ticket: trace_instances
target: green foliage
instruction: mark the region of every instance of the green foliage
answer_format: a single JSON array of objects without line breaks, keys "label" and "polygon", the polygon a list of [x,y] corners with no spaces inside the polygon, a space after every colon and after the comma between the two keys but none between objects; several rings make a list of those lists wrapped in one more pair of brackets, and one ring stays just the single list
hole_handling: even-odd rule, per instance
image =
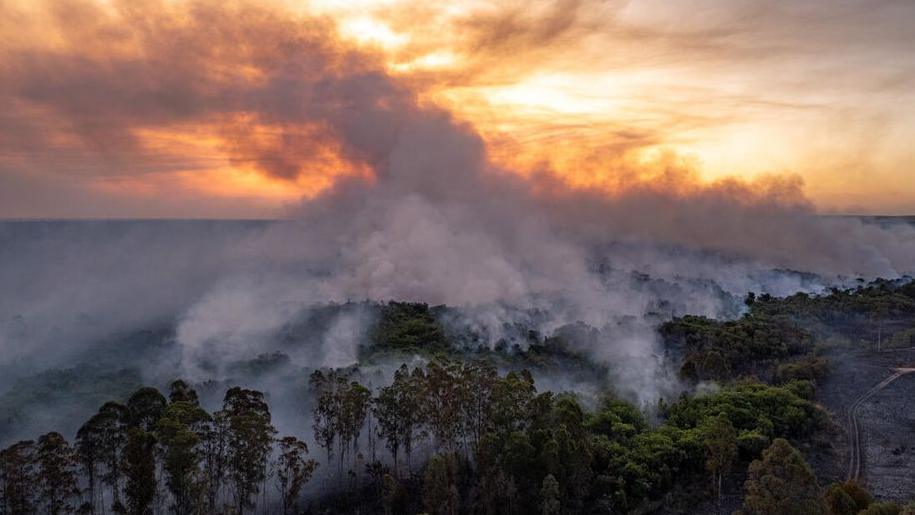
[{"label": "green foliage", "polygon": [[[77,434],[78,448],[87,452],[94,452],[96,461],[104,466],[104,471],[99,478],[112,490],[112,509],[118,509],[122,507],[120,500],[120,481],[122,474],[122,452],[127,440],[127,430],[130,419],[130,412],[126,406],[117,402],[109,401],[102,405],[97,414],[90,418]],[[87,456],[83,461],[87,463],[91,459]],[[90,486],[91,492],[95,488]]]},{"label": "green foliage", "polygon": [[169,386],[169,402],[173,403],[178,402],[187,402],[195,405],[199,404],[198,395],[194,389],[183,380],[179,379],[172,382]]},{"label": "green foliage", "polygon": [[379,349],[394,349],[403,351],[430,350],[443,349],[447,347],[447,341],[443,327],[436,319],[426,304],[418,303],[391,302],[381,308],[380,318],[370,337],[372,345]]},{"label": "green foliage", "polygon": [[826,509],[820,495],[820,490],[816,478],[803,458],[785,439],[777,438],[769,448],[764,451],[761,460],[756,460],[750,465],[746,483],[745,511],[746,515],[809,515],[826,514]]},{"label": "green foliage", "polygon": [[163,467],[167,476],[167,485],[173,497],[172,510],[178,515],[192,513],[198,501],[198,497],[202,491],[203,485],[199,478],[200,474],[199,464],[201,457],[200,446],[202,442],[201,435],[206,424],[211,420],[210,415],[198,406],[189,402],[179,401],[168,405],[157,424],[157,433],[165,452]]},{"label": "green foliage", "polygon": [[[729,384],[712,393],[683,397],[670,404],[661,404],[654,425],[637,408],[607,393],[589,410],[573,394],[538,393],[532,375],[525,370],[500,373],[490,361],[453,361],[438,356],[420,367],[400,366],[389,384],[370,389],[359,382],[359,370],[317,370],[310,377],[314,437],[327,454],[327,465],[337,464],[333,507],[343,511],[419,512],[424,508],[430,513],[562,513],[643,511],[688,491],[708,493],[709,475],[718,494],[730,469],[740,470],[778,438],[806,439],[823,426],[823,413],[810,402],[812,383],[796,378],[779,387],[748,381]],[[236,387],[227,390],[222,410],[210,414],[200,407],[196,393],[185,381],[174,381],[169,388],[169,403],[153,388],[139,389],[125,404],[107,403],[80,429],[76,442],[78,463],[88,489],[86,511],[101,511],[100,500],[115,498],[122,486],[130,512],[147,513],[153,494],[163,480],[167,489],[163,503],[174,513],[249,512],[256,508],[267,480],[273,480],[285,514],[300,512],[299,497],[318,466],[305,444],[294,437],[275,440],[269,407],[263,393]],[[394,462],[392,469],[383,462],[361,464],[360,444],[380,437]],[[423,464],[411,464],[411,456],[423,441],[435,457]],[[852,496],[850,489],[836,495],[838,506]]]},{"label": "green foliage", "polygon": [[36,457],[38,468],[38,481],[40,497],[47,513],[53,515],[72,512],[73,508],[71,502],[79,494],[78,481],[75,462],[75,453],[63,436],[55,432],[51,432],[40,437],[37,442]]},{"label": "green foliage", "polygon": [[588,415],[586,422],[586,427],[592,434],[606,436],[609,441],[623,443],[630,441],[634,436],[646,430],[648,425],[643,416],[634,406],[619,400],[611,398],[605,398],[597,411]]},{"label": "green foliage", "polygon": [[900,515],[904,509],[897,504],[892,502],[875,502],[866,509],[860,512],[859,515]]},{"label": "green foliage", "polygon": [[895,333],[884,343],[884,348],[888,349],[895,348],[899,349],[915,347],[915,327],[909,329],[905,329]]},{"label": "green foliage", "polygon": [[788,388],[771,386],[759,383],[744,382],[711,394],[693,397],[683,397],[668,407],[667,414],[669,423],[681,428],[694,428],[699,426],[703,420],[723,413],[739,432],[755,432],[766,437],[803,437],[822,427],[825,422],[825,416],[822,411],[809,401],[802,398]]},{"label": "green foliage", "polygon": [[810,351],[813,347],[813,340],[811,335],[784,317],[761,316],[748,316],[732,321],[719,321],[697,316],[688,316],[677,318],[662,325],[660,331],[667,347],[680,355],[682,363],[680,373],[684,378],[692,380],[723,380],[736,377],[743,373],[754,372],[754,367],[767,360],[783,359]]},{"label": "green foliage", "polygon": [[778,383],[785,383],[795,380],[817,381],[826,377],[830,371],[830,366],[829,362],[826,358],[813,356],[808,356],[799,360],[781,364],[777,368],[774,377],[774,381]]},{"label": "green foliage", "polygon": [[129,411],[130,423],[132,427],[140,426],[146,431],[151,431],[155,426],[166,407],[167,402],[164,396],[156,389],[152,387],[143,387],[136,391],[127,401],[126,405]]},{"label": "green foliage", "polygon": [[706,460],[705,465],[706,470],[712,475],[716,490],[719,504],[719,513],[722,490],[722,478],[730,469],[737,457],[738,448],[737,443],[737,432],[726,415],[722,414],[705,420],[699,429],[705,449]]},{"label": "green foliage", "polygon": [[816,390],[814,383],[808,380],[792,380],[783,385],[788,391],[801,398],[806,400],[813,401],[815,396]]},{"label": "green foliage", "polygon": [[0,452],[0,496],[2,501],[0,505],[5,513],[16,514],[27,514],[36,512],[39,501],[35,487],[38,474],[35,457],[36,450],[34,441],[27,440],[18,442]]},{"label": "green foliage", "polygon": [[317,467],[317,461],[308,458],[308,449],[306,444],[294,437],[288,436],[279,440],[278,445],[277,479],[282,501],[284,515],[298,512],[298,501],[302,487],[311,479]]},{"label": "green foliage", "polygon": [[[35,411],[54,412],[63,420],[82,421],[87,413],[92,413],[103,403],[113,398],[124,399],[142,385],[138,371],[131,369],[110,370],[99,366],[81,365],[73,368],[49,370],[17,381],[4,393],[0,396],[0,440],[4,439],[13,428],[34,425]],[[72,427],[62,427],[56,428],[64,434],[71,434],[79,428],[75,423]]]},{"label": "green foliage", "polygon": [[751,430],[743,430],[739,432],[737,439],[737,443],[740,454],[745,458],[752,458],[760,455],[765,448],[769,446],[771,441],[770,437],[760,432],[759,428]]},{"label": "green foliage", "polygon": [[825,498],[830,515],[840,515],[844,513],[856,514],[870,506],[874,501],[873,497],[861,484],[854,480],[831,484],[827,490]]},{"label": "green foliage", "polygon": [[228,473],[234,487],[234,494],[238,513],[244,513],[247,508],[253,506],[253,496],[259,492],[261,483],[265,480],[267,461],[272,448],[273,438],[276,431],[272,425],[270,412],[262,392],[234,387],[227,391],[224,401],[223,409],[227,423],[228,454],[227,459]]},{"label": "green foliage", "polygon": [[848,493],[837,484],[834,484],[829,487],[824,495],[824,501],[829,515],[855,515],[860,511],[855,502]]},{"label": "green foliage", "polygon": [[354,462],[357,457],[359,437],[371,407],[372,394],[369,390],[357,382],[348,380],[344,374],[333,371],[326,375],[320,371],[315,371],[310,378],[310,384],[319,397],[313,412],[314,419],[313,428],[316,440],[326,450],[329,462],[333,450],[334,442],[337,441],[341,469],[347,452],[351,449]]},{"label": "green foliage", "polygon": [[455,515],[459,512],[461,504],[460,492],[458,488],[460,469],[460,458],[454,454],[435,455],[431,458],[426,466],[423,484],[423,503],[429,515]]},{"label": "green foliage", "polygon": [[561,513],[560,486],[552,474],[548,474],[543,480],[540,492],[541,500],[541,515],[558,515]]},{"label": "green foliage", "polygon": [[230,364],[227,368],[228,372],[236,376],[249,377],[261,377],[277,373],[290,366],[290,360],[289,356],[281,352],[274,352],[272,353],[263,353],[250,360],[238,361]]},{"label": "green foliage", "polygon": [[[833,289],[823,295],[811,295],[800,293],[784,298],[776,298],[765,295],[758,297],[751,307],[751,313],[755,315],[785,317],[800,323],[822,339],[828,339],[839,336],[855,341],[862,341],[872,344],[880,340],[890,340],[895,345],[904,344],[906,333],[915,327],[915,284],[909,279],[891,281],[879,279],[850,289]],[[893,340],[898,333],[900,340]]]},{"label": "green foliage", "polygon": [[126,504],[129,513],[139,515],[146,515],[151,512],[151,506],[156,494],[156,461],[155,451],[157,442],[155,436],[140,427],[134,427],[129,430],[127,443],[124,452],[124,472],[126,480],[125,491]]}]

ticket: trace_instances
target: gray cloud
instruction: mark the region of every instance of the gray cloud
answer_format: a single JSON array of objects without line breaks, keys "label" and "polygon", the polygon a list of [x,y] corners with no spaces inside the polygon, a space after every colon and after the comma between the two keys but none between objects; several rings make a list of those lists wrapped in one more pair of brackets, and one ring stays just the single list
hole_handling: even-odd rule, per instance
[{"label": "gray cloud", "polygon": [[[371,167],[372,176],[341,178],[322,194],[289,209],[289,221],[224,235],[214,231],[99,236],[77,232],[14,247],[3,256],[3,292],[3,312],[10,317],[22,314],[37,327],[50,320],[64,329],[23,342],[6,333],[1,346],[4,360],[61,345],[70,326],[86,329],[81,317],[106,321],[93,335],[163,316],[175,319],[187,373],[198,374],[201,356],[218,356],[227,361],[261,351],[269,337],[311,305],[333,301],[401,299],[462,306],[485,327],[526,308],[554,312],[544,331],[580,320],[613,334],[591,349],[596,360],[640,371],[635,396],[653,401],[667,373],[654,357],[657,341],[647,314],[671,301],[675,312],[733,316],[732,301],[751,289],[787,293],[791,288],[812,289],[842,280],[840,276],[895,276],[912,271],[915,255],[915,229],[909,226],[883,227],[854,219],[820,218],[802,194],[798,180],[780,178],[750,184],[734,180],[699,186],[689,170],[673,165],[651,184],[624,178],[638,171],[620,170],[626,187],[614,195],[571,189],[546,172],[528,181],[488,163],[482,137],[444,110],[418,104],[407,84],[387,75],[371,54],[335,45],[326,21],[290,18],[274,10],[233,3],[227,11],[209,2],[192,3],[186,18],[173,14],[164,3],[118,4],[120,23],[113,25],[82,3],[53,2],[55,8],[80,23],[64,23],[64,38],[88,37],[93,44],[127,45],[127,58],[113,52],[96,59],[53,54],[17,55],[4,63],[12,73],[3,90],[61,117],[76,127],[77,141],[47,148],[50,158],[62,159],[66,152],[97,152],[111,159],[103,173],[131,173],[120,165],[147,156],[130,132],[149,123],[164,125],[216,119],[231,138],[233,158],[257,162],[263,173],[286,179],[308,173],[310,154],[318,147],[332,146],[349,161]],[[360,332],[359,319],[344,321],[317,341],[318,355],[299,357],[313,365],[347,363]],[[248,124],[233,121],[241,114],[278,129],[283,137],[264,148],[244,137]],[[772,268],[789,268],[821,275],[823,283],[804,284]],[[632,279],[638,271],[669,281],[670,288],[650,288]],[[21,112],[6,120],[2,133],[15,133],[26,118]],[[640,322],[619,327],[632,316]]]}]

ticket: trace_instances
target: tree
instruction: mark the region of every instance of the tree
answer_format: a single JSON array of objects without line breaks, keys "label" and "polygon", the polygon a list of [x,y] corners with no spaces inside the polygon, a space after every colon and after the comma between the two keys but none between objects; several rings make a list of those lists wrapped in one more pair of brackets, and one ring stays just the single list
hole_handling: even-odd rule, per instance
[{"label": "tree", "polygon": [[829,487],[824,495],[824,501],[829,515],[856,515],[859,511],[853,499],[838,484],[834,484]]},{"label": "tree", "polygon": [[55,432],[51,432],[39,437],[37,448],[38,478],[40,497],[49,515],[72,512],[71,500],[79,494],[79,490],[77,481],[75,453],[63,436]]},{"label": "tree", "polygon": [[871,504],[868,508],[860,512],[859,515],[901,515],[903,511],[903,508],[892,502],[876,502]]},{"label": "tree", "polygon": [[381,496],[384,515],[393,515],[395,504],[399,490],[399,486],[396,479],[389,474],[384,474],[382,478],[382,491]]},{"label": "tree", "polygon": [[400,383],[395,381],[399,408],[398,415],[401,420],[400,429],[400,438],[403,444],[406,457],[406,462],[408,473],[411,469],[411,457],[414,446],[425,436],[421,429],[427,421],[423,406],[425,405],[426,389],[426,376],[420,368],[414,368],[411,374],[400,378]]},{"label": "tree", "polygon": [[330,464],[335,440],[338,444],[340,453],[337,470],[342,470],[346,453],[351,449],[353,459],[357,459],[358,449],[358,441],[370,409],[372,400],[371,392],[357,382],[348,380],[345,376],[336,372],[332,372],[325,376],[321,371],[315,371],[310,378],[310,383],[317,396],[317,403],[313,410],[313,428],[316,441],[326,449],[328,464]]},{"label": "tree", "polygon": [[277,485],[281,495],[284,515],[298,512],[298,498],[304,484],[311,479],[317,466],[316,460],[307,458],[309,449],[305,443],[292,436],[288,436],[279,440],[279,456],[277,466]]},{"label": "tree", "polygon": [[749,515],[820,515],[826,513],[816,478],[803,458],[785,439],[777,438],[768,449],[763,452],[762,459],[753,461],[750,466],[746,483],[745,512]]},{"label": "tree", "polygon": [[179,379],[172,382],[169,386],[169,402],[186,402],[197,405],[199,404],[198,395],[194,389],[183,380]]},{"label": "tree", "polygon": [[326,450],[327,463],[330,467],[334,444],[339,426],[338,420],[340,415],[339,397],[336,393],[337,382],[334,373],[329,377],[325,376],[320,370],[316,370],[310,377],[310,385],[315,390],[317,397],[317,402],[313,410],[313,428],[315,441]]},{"label": "tree", "polygon": [[101,438],[102,460],[106,467],[106,472],[102,476],[102,480],[112,489],[112,509],[116,512],[125,511],[121,502],[121,484],[122,471],[121,466],[123,449],[127,439],[127,428],[131,417],[128,408],[120,403],[112,402],[107,402],[100,409],[97,415]]},{"label": "tree", "polygon": [[[113,506],[116,511],[121,510],[120,493],[121,463],[122,451],[127,439],[126,430],[129,419],[129,411],[126,406],[113,402],[106,402],[77,432],[77,447],[78,459],[87,477],[89,496],[89,510],[96,512],[97,504],[103,496],[96,488],[98,478],[112,489]],[[98,468],[99,464],[105,466],[104,472],[99,477]]]},{"label": "tree", "polygon": [[462,414],[461,398],[457,374],[458,370],[454,363],[433,361],[427,365],[424,389],[424,418],[428,425],[434,438],[434,442],[437,449],[445,448],[452,453],[461,428]]},{"label": "tree", "polygon": [[541,511],[542,515],[558,515],[561,513],[560,492],[560,486],[557,480],[552,474],[548,474],[543,480],[540,492],[541,502]]},{"label": "tree", "polygon": [[873,497],[856,480],[850,480],[840,483],[835,483],[830,486],[824,496],[824,499],[829,515],[855,515],[864,510],[873,502]]},{"label": "tree", "polygon": [[401,421],[399,417],[398,393],[392,385],[380,389],[377,397],[373,399],[372,408],[374,416],[377,421],[376,431],[378,436],[384,440],[386,448],[391,452],[393,459],[394,471],[397,475],[399,451],[402,445],[401,434]]},{"label": "tree", "polygon": [[462,419],[463,433],[470,436],[470,447],[475,455],[479,443],[483,436],[492,427],[491,412],[493,389],[498,379],[498,373],[494,367],[486,363],[478,361],[462,366],[459,382],[461,395]]},{"label": "tree", "polygon": [[427,464],[424,477],[423,500],[426,510],[432,515],[457,515],[459,508],[459,494],[454,479],[453,460],[440,455],[434,455]]},{"label": "tree", "polygon": [[101,424],[97,414],[81,426],[77,433],[76,441],[77,459],[87,480],[87,487],[89,498],[88,502],[84,503],[84,509],[95,514],[99,495],[96,488],[98,476],[98,467],[101,463],[103,454],[102,443]]},{"label": "tree", "polygon": [[723,476],[728,473],[737,455],[737,433],[727,416],[723,414],[707,419],[702,431],[706,457],[705,468],[712,475],[716,490],[717,502],[717,514],[721,515],[722,483]]},{"label": "tree", "polygon": [[409,469],[410,458],[418,432],[423,420],[421,401],[425,377],[420,369],[415,369],[412,375],[406,365],[402,365],[395,373],[392,384],[386,387],[381,388],[378,395],[373,402],[373,412],[377,422],[377,433],[380,438],[384,439],[385,445],[392,454],[394,461],[394,473],[396,477],[399,472],[399,451],[403,448],[407,456],[407,464]]},{"label": "tree", "polygon": [[267,462],[272,448],[273,438],[276,431],[272,425],[269,409],[262,392],[234,387],[226,392],[223,410],[226,414],[227,428],[227,469],[234,488],[235,501],[239,514],[244,513],[245,509],[254,506],[253,497],[260,491],[260,484],[265,480]]},{"label": "tree", "polygon": [[124,491],[127,504],[128,513],[135,515],[148,515],[151,511],[152,503],[155,497],[157,488],[155,455],[156,441],[154,434],[148,432],[141,427],[133,427],[128,432],[128,437],[124,452],[124,461],[123,465],[126,482]]},{"label": "tree", "polygon": [[35,456],[35,443],[30,440],[18,442],[0,452],[0,481],[3,513],[7,513],[11,515],[25,515],[37,512]]},{"label": "tree", "polygon": [[157,425],[157,433],[165,450],[163,467],[167,476],[167,485],[173,497],[173,504],[172,508],[176,515],[190,514],[194,511],[204,484],[201,478],[199,465],[202,458],[200,446],[205,426],[212,418],[200,407],[189,402],[179,401],[168,405]]},{"label": "tree", "polygon": [[536,393],[533,379],[529,372],[525,370],[521,372],[510,372],[494,384],[492,393],[493,399],[490,415],[495,431],[502,435],[506,435],[523,427],[528,418],[529,409]]},{"label": "tree", "polygon": [[139,426],[148,432],[154,429],[158,420],[161,416],[167,404],[165,397],[155,388],[151,387],[143,387],[136,391],[128,400],[126,405],[129,411],[130,421],[130,426],[133,427]]},{"label": "tree", "polygon": [[[216,512],[227,470],[228,450],[228,425],[226,413],[222,411],[216,411],[209,422],[205,424],[201,432],[201,444],[203,464],[203,481],[205,492],[207,512]],[[197,402],[185,401],[194,404]]]}]

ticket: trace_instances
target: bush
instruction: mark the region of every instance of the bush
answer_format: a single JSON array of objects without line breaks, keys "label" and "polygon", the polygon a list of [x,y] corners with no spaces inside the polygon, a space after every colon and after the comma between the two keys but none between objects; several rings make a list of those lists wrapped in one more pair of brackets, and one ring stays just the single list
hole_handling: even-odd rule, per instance
[{"label": "bush", "polygon": [[870,505],[867,509],[860,512],[859,515],[900,515],[902,512],[902,508],[897,504],[890,502],[878,502]]},{"label": "bush", "polygon": [[780,384],[795,380],[817,381],[827,376],[830,371],[830,364],[828,359],[821,357],[809,356],[797,361],[779,365],[776,370],[774,377],[775,382]]},{"label": "bush", "polygon": [[811,351],[813,347],[812,336],[785,317],[749,316],[733,321],[719,321],[697,316],[685,316],[663,324],[659,330],[667,347],[682,356],[681,377],[692,380],[724,380],[749,372],[768,360],[782,359]]},{"label": "bush", "polygon": [[667,408],[668,423],[684,429],[695,428],[706,418],[724,413],[739,432],[756,430],[759,434],[769,438],[806,436],[823,425],[825,419],[822,411],[813,404],[787,388],[750,382],[722,389],[714,394],[692,397],[682,397]]},{"label": "bush", "polygon": [[815,395],[815,386],[810,380],[799,380],[795,379],[784,385],[785,388],[799,397],[808,400],[813,400]]}]

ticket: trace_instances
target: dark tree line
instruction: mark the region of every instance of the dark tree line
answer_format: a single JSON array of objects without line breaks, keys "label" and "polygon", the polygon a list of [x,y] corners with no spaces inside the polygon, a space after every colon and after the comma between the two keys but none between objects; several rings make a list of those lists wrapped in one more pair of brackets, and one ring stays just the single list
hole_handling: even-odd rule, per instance
[{"label": "dark tree line", "polygon": [[79,430],[72,446],[57,432],[14,444],[0,453],[0,514],[129,513],[133,514],[294,513],[562,514],[647,512],[659,506],[688,505],[699,499],[720,500],[733,473],[747,471],[745,514],[784,514],[786,497],[804,513],[844,514],[871,501],[861,501],[853,485],[834,485],[823,491],[799,454],[784,439],[804,441],[823,427],[826,417],[796,389],[797,382],[779,386],[747,381],[725,386],[713,393],[682,398],[658,405],[659,422],[652,426],[638,408],[610,396],[586,410],[574,395],[537,391],[533,377],[525,371],[501,373],[489,363],[433,360],[421,367],[401,366],[387,385],[370,389],[343,370],[315,371],[310,379],[313,402],[312,436],[323,451],[322,482],[306,500],[305,489],[319,465],[304,442],[293,436],[278,437],[263,393],[234,386],[226,392],[221,409],[211,413],[200,406],[195,391],[182,381],[172,383],[167,398],[154,388],[140,388],[124,403],[106,402]]},{"label": "dark tree line", "polygon": [[[666,422],[652,429],[639,410],[624,402],[608,397],[593,411],[585,410],[574,396],[537,391],[532,376],[524,371],[501,374],[488,363],[435,360],[420,368],[399,367],[390,383],[372,393],[341,371],[315,372],[310,379],[317,394],[312,421],[315,439],[324,450],[328,465],[337,469],[335,486],[343,495],[320,505],[331,511],[446,514],[507,513],[584,513],[595,509],[620,513],[643,508],[683,485],[721,497],[723,478],[734,469],[744,470],[775,439],[782,437],[804,439],[820,428],[825,420],[819,409],[795,392],[794,383],[783,387],[754,383],[737,384],[710,396],[686,397],[659,407]],[[390,459],[385,466],[375,460],[383,447]]]},{"label": "dark tree line", "polygon": [[0,514],[125,513],[143,515],[167,511],[177,515],[211,513],[251,513],[257,508],[260,494],[266,495],[268,475],[275,475],[284,513],[296,513],[298,493],[315,472],[316,462],[309,458],[306,444],[291,436],[277,440],[268,406],[261,392],[234,387],[226,392],[222,409],[212,414],[200,407],[196,392],[182,380],[171,383],[168,400],[156,388],[144,387],[134,393],[125,404],[108,401],[79,429],[72,446],[59,433],[49,433],[34,441],[21,441],[0,452]]}]

